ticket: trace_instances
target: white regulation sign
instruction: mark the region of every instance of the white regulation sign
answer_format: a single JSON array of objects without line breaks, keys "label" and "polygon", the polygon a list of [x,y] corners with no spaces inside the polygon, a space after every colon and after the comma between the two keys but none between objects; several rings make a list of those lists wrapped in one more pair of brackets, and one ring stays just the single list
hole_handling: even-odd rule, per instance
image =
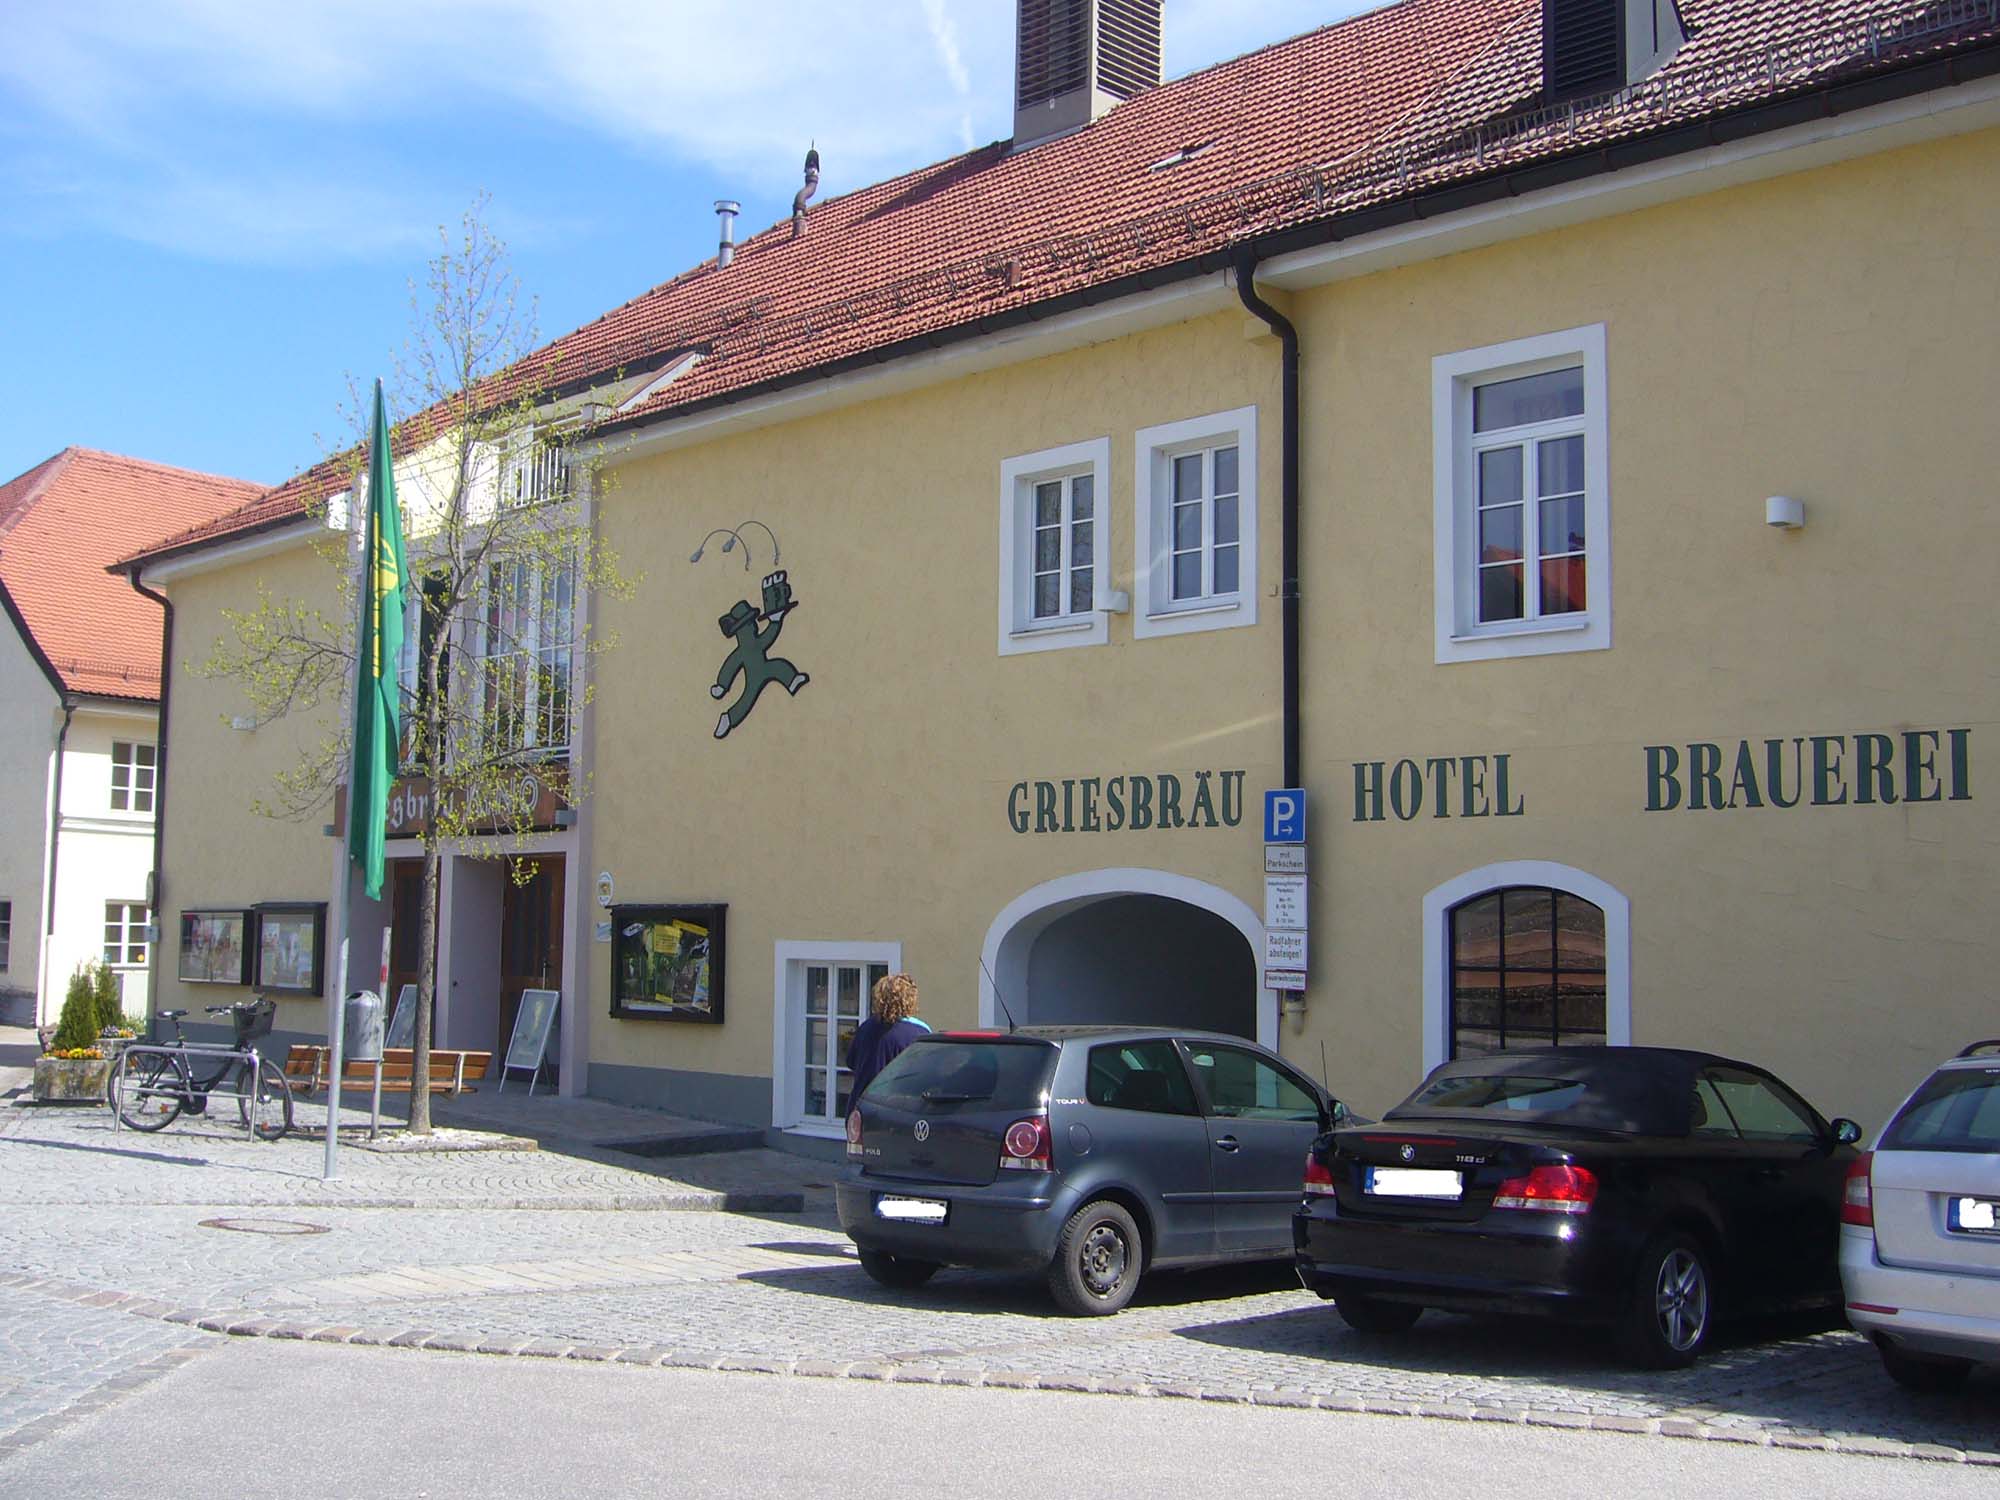
[{"label": "white regulation sign", "polygon": [[1302,978],[1307,969],[1308,940],[1306,932],[1301,930],[1267,929],[1265,936],[1264,966],[1267,972],[1267,984],[1278,985],[1273,973],[1296,974]]},{"label": "white regulation sign", "polygon": [[1307,877],[1303,875],[1267,875],[1265,883],[1265,924],[1268,929],[1288,929],[1303,932],[1308,926],[1306,914],[1306,895]]}]

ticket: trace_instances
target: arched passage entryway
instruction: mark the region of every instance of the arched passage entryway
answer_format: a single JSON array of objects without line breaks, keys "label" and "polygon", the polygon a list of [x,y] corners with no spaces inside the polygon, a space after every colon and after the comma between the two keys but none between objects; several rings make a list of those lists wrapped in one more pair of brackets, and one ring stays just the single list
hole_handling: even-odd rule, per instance
[{"label": "arched passage entryway", "polygon": [[983,1024],[1154,1024],[1221,1031],[1253,1038],[1270,1047],[1277,1044],[1278,998],[1261,984],[1262,923],[1247,905],[1220,888],[1166,872],[1129,868],[1084,872],[1038,885],[1009,904],[990,926],[982,952],[980,1015]]}]

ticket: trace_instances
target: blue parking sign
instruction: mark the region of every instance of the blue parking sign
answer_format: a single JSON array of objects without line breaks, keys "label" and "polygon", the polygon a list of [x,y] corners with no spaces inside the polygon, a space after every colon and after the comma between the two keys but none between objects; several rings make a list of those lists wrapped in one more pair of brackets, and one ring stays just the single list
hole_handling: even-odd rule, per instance
[{"label": "blue parking sign", "polygon": [[1264,842],[1302,844],[1306,842],[1305,825],[1306,796],[1304,790],[1296,789],[1266,790],[1265,799]]}]

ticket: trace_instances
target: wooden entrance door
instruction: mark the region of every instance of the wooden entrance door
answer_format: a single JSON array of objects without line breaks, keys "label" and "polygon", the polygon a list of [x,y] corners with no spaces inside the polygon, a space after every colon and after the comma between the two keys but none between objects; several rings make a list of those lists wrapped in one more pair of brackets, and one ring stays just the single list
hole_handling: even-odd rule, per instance
[{"label": "wooden entrance door", "polygon": [[563,966],[565,861],[562,855],[546,855],[523,861],[529,873],[525,884],[511,871],[503,878],[499,1029],[493,1045],[497,1063],[511,1037],[522,991],[528,988],[561,988]]},{"label": "wooden entrance door", "polygon": [[404,984],[421,984],[423,865],[422,859],[399,859],[388,862],[392,927],[387,988],[383,996],[385,1029],[393,1019],[397,998]]}]

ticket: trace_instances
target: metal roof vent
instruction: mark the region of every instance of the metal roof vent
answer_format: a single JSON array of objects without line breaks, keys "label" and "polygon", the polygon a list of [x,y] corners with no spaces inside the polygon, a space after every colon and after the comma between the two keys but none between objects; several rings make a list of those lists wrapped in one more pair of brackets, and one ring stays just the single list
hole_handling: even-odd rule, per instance
[{"label": "metal roof vent", "polygon": [[1673,57],[1687,36],[1675,0],[1543,0],[1543,61],[1545,98],[1552,103],[1617,92],[1648,77]]},{"label": "metal roof vent", "polygon": [[1127,98],[1160,84],[1163,0],[1017,0],[1016,110],[1013,146],[1017,149],[1079,129]]}]

